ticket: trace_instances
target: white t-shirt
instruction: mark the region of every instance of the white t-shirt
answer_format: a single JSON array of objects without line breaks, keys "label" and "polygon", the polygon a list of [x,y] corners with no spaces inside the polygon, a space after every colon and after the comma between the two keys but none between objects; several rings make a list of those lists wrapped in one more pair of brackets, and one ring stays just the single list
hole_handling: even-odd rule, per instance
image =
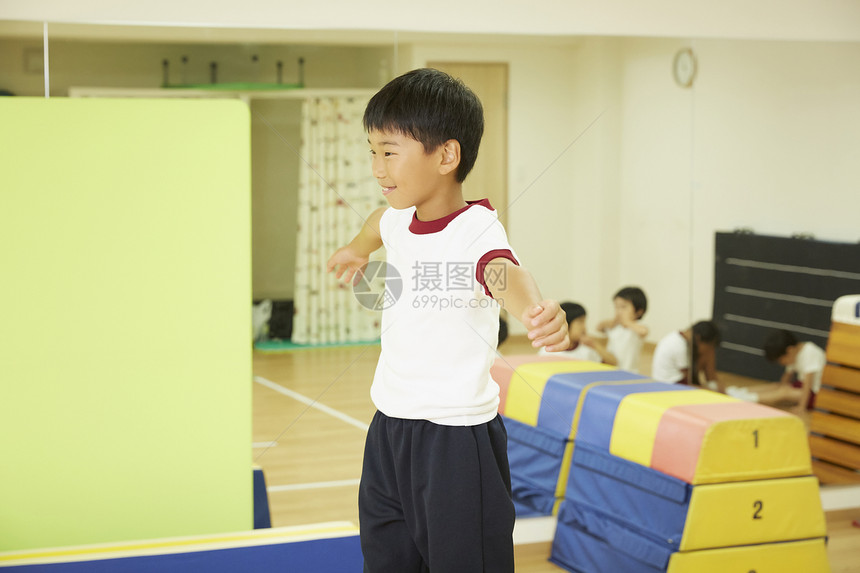
[{"label": "white t-shirt", "polygon": [[555,352],[549,352],[542,346],[537,354],[546,355],[551,355],[568,358],[575,360],[580,360],[600,363],[602,362],[602,358],[596,350],[584,344],[578,343],[570,350]]},{"label": "white t-shirt", "polygon": [[[402,210],[387,209],[380,219],[380,233],[387,252],[387,263],[396,269],[402,279],[402,293],[394,304],[383,310],[381,333],[381,352],[371,388],[371,397],[376,407],[388,417],[428,420],[445,426],[476,425],[490,421],[497,415],[499,387],[489,374],[496,354],[499,324],[499,306],[483,284],[485,274],[502,272],[499,267],[484,267],[489,260],[502,256],[518,264],[508,242],[505,231],[490,203],[484,199],[437,221],[424,222],[417,220],[414,207]],[[387,282],[394,281],[389,273]]]},{"label": "white t-shirt", "polygon": [[811,391],[815,393],[819,392],[821,385],[823,370],[826,363],[826,353],[819,347],[811,342],[803,342],[800,349],[797,353],[795,363],[786,367],[786,372],[796,373],[800,380],[810,373],[814,374],[811,387]]},{"label": "white t-shirt", "polygon": [[651,376],[653,380],[669,383],[678,383],[685,379],[685,370],[689,370],[689,347],[687,341],[679,331],[673,331],[662,338],[656,346],[653,355]]},{"label": "white t-shirt", "polygon": [[638,373],[638,366],[643,340],[636,332],[618,324],[607,331],[608,342],[607,345],[607,350],[615,356],[618,362],[618,368],[634,373]]}]

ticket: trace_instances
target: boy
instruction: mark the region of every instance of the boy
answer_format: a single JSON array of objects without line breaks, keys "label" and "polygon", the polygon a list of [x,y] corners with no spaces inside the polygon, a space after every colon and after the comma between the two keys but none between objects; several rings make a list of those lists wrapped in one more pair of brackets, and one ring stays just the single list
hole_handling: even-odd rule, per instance
[{"label": "boy", "polygon": [[766,337],[763,348],[766,359],[784,366],[785,370],[779,383],[772,383],[743,388],[731,387],[727,388],[727,394],[742,399],[772,405],[787,402],[796,403],[791,410],[798,415],[814,408],[815,398],[820,389],[823,370],[826,363],[826,353],[812,342],[798,342],[795,336],[787,330],[773,330]]},{"label": "boy", "polygon": [[419,69],[392,80],[369,101],[363,120],[371,150],[372,169],[391,208],[372,212],[358,236],[331,256],[327,268],[347,283],[368,261],[370,253],[385,245],[388,263],[403,276],[403,293],[396,302],[383,310],[380,355],[370,394],[378,410],[368,430],[359,493],[360,535],[366,573],[513,572],[512,532],[514,519],[504,425],[497,413],[499,388],[489,375],[497,343],[500,305],[526,325],[533,346],[557,352],[570,346],[563,313],[555,301],[543,300],[531,275],[519,266],[495,213],[486,200],[470,203],[463,200],[462,183],[474,164],[483,130],[483,112],[478,98],[459,81],[437,70]]},{"label": "boy", "polygon": [[[566,350],[559,352],[559,354],[577,360],[583,360],[614,365],[618,364],[616,358],[601,345],[595,342],[593,338],[587,335],[586,322],[587,314],[583,306],[577,303],[565,302],[560,305],[565,314],[569,327],[568,333],[571,344]],[[549,354],[546,349],[542,348],[538,354]]]},{"label": "boy", "polygon": [[616,357],[618,368],[638,374],[639,360],[643,341],[649,331],[647,327],[639,323],[647,308],[647,299],[643,290],[638,287],[626,287],[619,290],[613,297],[613,302],[615,309],[615,318],[603,321],[598,326],[598,330],[608,336],[607,351]]}]

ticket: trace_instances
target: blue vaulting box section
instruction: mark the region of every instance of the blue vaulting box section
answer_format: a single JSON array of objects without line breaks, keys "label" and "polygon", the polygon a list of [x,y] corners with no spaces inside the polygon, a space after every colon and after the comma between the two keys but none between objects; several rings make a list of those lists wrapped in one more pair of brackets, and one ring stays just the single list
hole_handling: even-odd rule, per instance
[{"label": "blue vaulting box section", "polygon": [[[604,384],[636,383],[648,379],[632,373],[594,364],[601,370],[569,372],[550,375],[541,380],[535,370],[542,369],[552,373],[552,365],[525,365],[531,370],[513,375],[512,384],[528,385],[527,391],[534,396],[535,391],[541,395],[537,412],[531,412],[517,404],[510,393],[503,417],[508,431],[508,449],[514,502],[519,516],[538,515],[550,515],[557,511],[567,485],[574,439],[577,424],[576,416],[586,389]],[[588,368],[588,363],[582,362],[581,368]]]}]

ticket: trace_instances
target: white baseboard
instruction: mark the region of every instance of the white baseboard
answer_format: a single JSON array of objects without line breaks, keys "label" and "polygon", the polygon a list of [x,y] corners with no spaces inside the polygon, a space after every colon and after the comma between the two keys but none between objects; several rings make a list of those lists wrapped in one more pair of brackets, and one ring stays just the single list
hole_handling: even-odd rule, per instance
[{"label": "white baseboard", "polygon": [[860,486],[854,485],[846,485],[844,486],[833,485],[821,487],[820,491],[823,510],[830,511],[856,508],[860,508]]},{"label": "white baseboard", "polygon": [[554,538],[557,520],[555,516],[542,516],[538,517],[516,518],[513,535],[514,545],[518,545],[549,542]]}]

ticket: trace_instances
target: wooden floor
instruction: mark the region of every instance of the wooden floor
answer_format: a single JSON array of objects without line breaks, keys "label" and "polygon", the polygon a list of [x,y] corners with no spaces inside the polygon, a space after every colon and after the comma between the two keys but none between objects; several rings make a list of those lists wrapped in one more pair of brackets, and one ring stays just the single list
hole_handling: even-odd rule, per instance
[{"label": "wooden floor", "polygon": [[[255,463],[263,468],[269,490],[273,526],[299,525],[326,521],[345,520],[357,523],[357,495],[365,433],[375,410],[369,398],[369,389],[380,348],[373,346],[293,351],[286,354],[254,354],[253,431]],[[829,540],[828,551],[833,573],[860,572],[860,529],[851,525],[852,520],[860,518],[860,509],[831,512],[827,515]],[[518,573],[545,573],[564,571],[547,561],[550,550],[549,542],[516,546],[515,553]],[[513,337],[499,348],[505,354],[532,353],[524,338]],[[650,349],[646,347],[640,371],[646,375],[650,372]],[[733,379],[731,383],[743,384],[753,382],[745,379]]]}]

